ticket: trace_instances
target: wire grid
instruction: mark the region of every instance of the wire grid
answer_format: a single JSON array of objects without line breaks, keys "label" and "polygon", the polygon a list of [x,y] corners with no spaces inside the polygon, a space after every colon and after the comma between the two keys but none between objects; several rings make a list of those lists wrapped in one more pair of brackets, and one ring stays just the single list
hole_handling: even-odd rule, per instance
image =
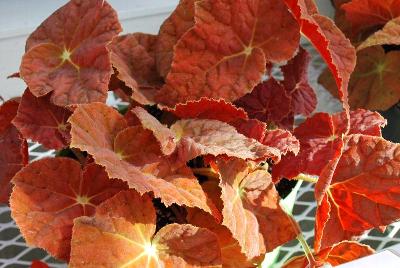
[{"label": "wire grid", "polygon": [[[9,208],[4,205],[0,207],[0,268],[24,268],[29,267],[32,261],[38,259],[48,263],[50,267],[59,268],[66,267],[66,264],[62,263],[47,255],[47,253],[41,249],[28,247],[11,217]],[[313,184],[304,183],[299,191],[293,213],[294,217],[299,223],[306,239],[310,245],[313,245],[314,227],[314,218],[316,210],[316,204],[314,198]],[[318,104],[317,111],[323,111],[333,113],[341,110],[340,103],[331,96],[327,91],[317,84],[318,76],[325,67],[323,60],[317,54],[309,44],[302,45],[314,55],[309,70],[310,81],[316,91],[318,98]],[[400,243],[400,223],[396,223],[387,227],[386,231],[383,233],[373,230],[362,236],[361,242],[369,245],[376,250],[380,250]],[[279,268],[290,257],[303,254],[301,245],[295,240],[284,245],[281,249],[278,259],[278,263],[270,268]],[[38,144],[34,143],[30,143],[29,150],[31,161],[54,156],[54,150],[45,150]],[[120,105],[122,101],[109,97],[108,104],[114,106]],[[273,75],[279,78],[281,74],[277,72]]]}]

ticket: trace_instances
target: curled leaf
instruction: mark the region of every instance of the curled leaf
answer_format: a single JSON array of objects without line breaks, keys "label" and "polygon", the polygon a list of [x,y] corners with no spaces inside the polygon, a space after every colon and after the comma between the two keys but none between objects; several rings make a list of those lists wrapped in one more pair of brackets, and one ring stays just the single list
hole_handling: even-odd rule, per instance
[{"label": "curled leaf", "polygon": [[[128,128],[127,122],[122,115],[112,108],[100,103],[94,103],[79,106],[69,120],[71,124],[71,146],[86,151],[94,157],[95,162],[105,167],[107,172],[111,178],[116,178],[126,181],[130,188],[134,188],[140,193],[153,192],[154,196],[160,198],[165,205],[169,206],[173,203],[190,207],[198,207],[212,214],[212,208],[210,208],[206,196],[196,178],[189,169],[185,166],[185,162],[179,162],[172,158],[165,158],[160,149],[159,142],[150,131],[138,126]],[[144,115],[144,110],[138,110],[143,115],[142,122],[153,123],[155,119],[148,114]]]},{"label": "curled leaf", "polygon": [[[315,259],[318,263],[325,264],[329,264],[333,266],[337,266],[361,258],[368,256],[374,253],[374,250],[368,246],[354,242],[348,241],[344,241],[322,250],[315,254]],[[284,264],[283,268],[308,268],[308,261],[306,256],[298,256],[290,259]]]},{"label": "curled leaf", "polygon": [[222,190],[221,198],[223,202],[223,225],[228,228],[241,247],[243,253],[250,259],[272,250],[278,246],[283,244],[295,238],[297,234],[297,229],[293,228],[292,221],[280,206],[278,193],[275,188],[270,175],[264,170],[252,170],[245,161],[238,159],[233,159],[228,161],[221,160],[217,162],[220,174],[220,186]]},{"label": "curled leaf", "polygon": [[299,45],[299,32],[297,24],[285,6],[280,0],[261,1],[206,1],[196,2],[195,9],[195,26],[185,33],[176,45],[174,51],[174,57],[171,70],[166,79],[166,84],[158,94],[158,101],[169,106],[173,106],[178,103],[183,103],[189,100],[197,100],[203,97],[213,98],[217,99],[222,98],[228,101],[234,101],[252,90],[254,86],[258,84],[266,70],[267,61],[280,62],[290,59]]},{"label": "curled leaf", "polygon": [[340,7],[345,11],[347,21],[349,21],[354,31],[359,32],[366,29],[376,26],[382,26],[386,24],[390,20],[400,16],[400,0],[352,0],[344,4]]},{"label": "curled leaf", "polygon": [[210,230],[189,225],[170,224],[164,227],[155,234],[155,222],[156,214],[151,200],[148,195],[141,196],[135,191],[131,190],[122,192],[104,203],[97,211],[95,216],[91,218],[85,217],[78,218],[75,222],[72,240],[72,249],[70,267],[96,267],[100,266],[113,267],[171,267],[217,266],[221,264],[221,255],[217,238]]},{"label": "curled leaf", "polygon": [[218,120],[223,122],[230,123],[240,119],[248,119],[246,112],[242,109],[237,107],[232,104],[221,99],[217,100],[205,98],[201,98],[200,100],[196,101],[189,101],[184,104],[177,104],[174,109],[168,110],[180,118],[185,119],[193,118],[204,119]]},{"label": "curled leaf", "polygon": [[190,120],[185,120],[177,121],[170,129],[175,132],[179,142],[177,147],[179,160],[187,161],[201,155],[211,155],[216,156],[221,155],[225,155],[242,159],[248,159],[255,160],[271,158],[279,162],[280,156],[280,152],[275,148],[273,148],[263,145],[255,140],[238,133],[234,127],[222,122],[214,120],[194,119]]},{"label": "curled leaf", "polygon": [[155,46],[157,42],[157,36],[139,33],[129,34],[114,38],[112,42],[109,46],[111,53],[111,62],[113,66],[117,71],[117,77],[124,82],[126,86],[133,90],[132,98],[136,101],[142,104],[154,104],[154,96],[157,90],[162,85],[162,80],[158,74],[155,63]]},{"label": "curled leaf", "polygon": [[[378,110],[385,111],[398,102],[400,98],[399,78],[397,74],[400,70],[400,52],[396,51],[392,51],[386,54],[382,47],[377,46],[364,49],[358,52],[357,64],[349,84],[349,102],[352,109],[362,108],[372,110]],[[331,76],[325,71],[320,77],[319,82],[335,96],[337,96],[337,90],[334,85]]]},{"label": "curled leaf", "polygon": [[70,127],[67,121],[69,117],[72,113],[67,109],[55,105],[50,102],[50,94],[42,97],[36,97],[27,89],[24,93],[21,100],[16,117],[14,118],[13,123],[24,136],[25,137],[31,139],[36,142],[43,144],[46,148],[59,150],[65,147],[69,144],[70,136],[69,132]]},{"label": "curled leaf", "polygon": [[86,1],[72,0],[54,13],[41,24],[29,37],[26,44],[26,52],[23,57],[20,69],[21,76],[27,84],[30,90],[38,98],[52,91],[51,102],[59,106],[64,106],[72,104],[93,102],[97,101],[105,102],[107,95],[108,85],[112,72],[109,53],[106,46],[121,30],[116,13],[106,1],[98,0],[90,0]]},{"label": "curled leaf", "polygon": [[46,249],[52,256],[68,261],[70,253],[70,241],[72,233],[73,219],[85,215],[93,215],[95,207],[122,190],[127,188],[125,183],[115,180],[110,180],[103,168],[94,164],[87,165],[82,172],[79,162],[67,158],[48,158],[33,162],[16,174],[12,181],[15,185],[10,200],[10,205],[13,218],[16,222],[23,236],[29,245],[35,246]]},{"label": "curled leaf", "polygon": [[351,43],[337,27],[332,20],[319,14],[314,3],[311,6],[310,1],[304,0],[285,0],[286,4],[293,13],[301,26],[301,31],[315,46],[327,64],[334,77],[339,94],[339,99],[344,103],[344,107],[347,112],[349,110],[347,102],[348,94],[348,89],[347,89],[350,76],[355,67],[356,61],[356,55],[355,50]]},{"label": "curled leaf", "polygon": [[400,17],[394,19],[389,21],[384,27],[383,29],[376,32],[369,37],[362,43],[357,47],[358,51],[366,48],[371,46],[384,45],[400,45]]},{"label": "curled leaf", "polygon": [[238,268],[251,268],[255,267],[261,263],[263,259],[264,255],[261,256],[252,260],[248,260],[246,256],[241,252],[241,248],[238,242],[233,238],[232,234],[226,226],[216,223],[214,218],[213,218],[208,214],[196,209],[190,209],[188,213],[187,219],[189,223],[199,227],[206,228],[211,231],[217,236],[219,244],[221,248],[222,265],[223,267]]}]

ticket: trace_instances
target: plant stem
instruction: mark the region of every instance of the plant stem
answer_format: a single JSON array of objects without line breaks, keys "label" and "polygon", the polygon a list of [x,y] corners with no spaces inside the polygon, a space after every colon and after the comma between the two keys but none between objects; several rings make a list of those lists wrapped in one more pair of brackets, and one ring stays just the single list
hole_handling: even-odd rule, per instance
[{"label": "plant stem", "polygon": [[312,183],[317,183],[318,179],[319,178],[314,178],[314,177],[303,174],[301,174],[294,178],[296,180],[300,180]]},{"label": "plant stem", "polygon": [[299,233],[297,237],[297,239],[301,244],[307,258],[309,263],[309,267],[315,267],[316,263],[314,256],[309,246],[302,233]]},{"label": "plant stem", "polygon": [[219,178],[219,175],[211,168],[192,168],[193,173],[196,175],[200,175],[209,177],[214,178]]}]

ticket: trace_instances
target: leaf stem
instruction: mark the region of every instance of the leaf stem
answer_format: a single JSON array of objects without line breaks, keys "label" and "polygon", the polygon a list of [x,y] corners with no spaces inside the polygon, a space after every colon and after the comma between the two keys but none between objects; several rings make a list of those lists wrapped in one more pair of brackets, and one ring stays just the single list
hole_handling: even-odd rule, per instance
[{"label": "leaf stem", "polygon": [[310,248],[302,233],[299,233],[297,237],[297,239],[300,243],[301,244],[307,258],[309,263],[309,267],[315,267],[316,263],[314,256],[311,249]]},{"label": "leaf stem", "polygon": [[212,168],[192,168],[193,173],[196,175],[206,176],[208,177],[215,178],[219,178],[219,174],[215,172]]},{"label": "leaf stem", "polygon": [[314,177],[303,174],[301,174],[294,178],[296,180],[300,180],[312,183],[317,183],[318,179],[319,178],[314,178]]}]

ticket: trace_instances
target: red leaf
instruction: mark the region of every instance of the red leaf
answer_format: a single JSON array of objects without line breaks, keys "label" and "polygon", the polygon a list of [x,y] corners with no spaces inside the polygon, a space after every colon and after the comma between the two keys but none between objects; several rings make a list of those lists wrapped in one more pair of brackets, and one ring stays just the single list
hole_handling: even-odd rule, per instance
[{"label": "red leaf", "polygon": [[[400,51],[391,51],[387,53],[381,46],[375,46],[360,51],[357,55],[357,65],[351,78],[349,86],[349,102],[352,109],[362,108],[366,109],[386,111],[400,100],[400,87],[398,81],[397,73],[400,72]],[[337,91],[331,78],[329,72],[324,71],[320,77],[319,81],[332,95],[337,96]]]},{"label": "red leaf", "polygon": [[300,47],[298,54],[284,66],[281,68],[284,76],[283,84],[285,88],[288,92],[291,99],[291,103],[292,109],[295,115],[301,114],[307,116],[311,114],[315,110],[317,103],[317,98],[313,89],[310,85],[308,81],[308,68],[310,63],[311,57],[307,51]]},{"label": "red leaf", "polygon": [[235,127],[238,132],[250,138],[252,138],[268,146],[280,150],[282,154],[286,154],[289,151],[293,151],[296,155],[299,150],[299,144],[296,138],[292,136],[289,132],[282,130],[268,132],[268,137],[265,137],[267,131],[266,128],[266,124],[256,119],[248,119],[245,111],[244,110],[222,100],[216,100],[203,98],[198,101],[190,101],[184,104],[180,104],[176,105],[175,109],[169,111],[182,118],[188,118],[211,119],[226,122]]},{"label": "red leaf", "polygon": [[12,187],[10,181],[15,174],[24,166],[28,163],[29,158],[28,153],[28,146],[26,141],[16,128],[10,123],[16,115],[19,104],[19,101],[15,100],[9,100],[0,106],[0,182],[0,203],[8,203],[8,202]]},{"label": "red leaf", "polygon": [[352,0],[351,2],[343,4],[341,8],[345,10],[346,14],[346,18],[351,24],[354,31],[358,32],[369,28],[375,26],[382,26],[386,24],[390,20],[400,16],[400,0]]},{"label": "red leaf", "polygon": [[400,179],[399,172],[400,164],[398,159],[399,145],[386,141],[380,137],[361,135],[351,135],[345,138],[345,145],[338,161],[329,164],[326,169],[333,169],[327,176],[321,175],[316,187],[325,190],[317,192],[322,198],[317,210],[315,244],[316,249],[329,247],[343,240],[348,240],[360,235],[365,231],[374,228],[381,228],[400,218],[400,207],[397,201],[400,188]]},{"label": "red leaf", "polygon": [[[299,139],[301,151],[298,155],[289,154],[273,167],[273,176],[275,180],[283,177],[288,178],[293,178],[302,173],[319,176],[322,170],[329,161],[334,159],[342,146],[342,137],[346,132],[347,127],[346,120],[347,115],[343,112],[331,116],[324,113],[318,113],[308,119],[302,124],[294,130],[295,137]],[[360,134],[381,136],[381,128],[386,124],[386,120],[376,112],[370,112],[362,109],[350,112],[350,134]]]},{"label": "red leaf", "polygon": [[177,138],[179,141],[177,148],[178,159],[185,162],[201,155],[211,155],[215,156],[222,155],[244,159],[257,160],[271,158],[278,162],[280,158],[280,153],[277,149],[265,146],[255,140],[238,133],[235,128],[230,125],[219,121],[213,120],[191,119],[193,120],[181,120],[175,123],[171,128],[176,134]]},{"label": "red leaf", "polygon": [[284,155],[285,155],[289,152],[294,153],[292,154],[297,155],[299,153],[300,149],[300,144],[296,137],[291,134],[291,132],[285,130],[279,129],[275,129],[277,130],[270,130],[266,131],[265,135],[261,143],[270,147],[276,148]]},{"label": "red leaf", "polygon": [[167,127],[163,125],[155,118],[147,112],[147,111],[140,107],[136,107],[131,110],[138,118],[143,128],[152,131],[154,135],[160,144],[161,146],[161,150],[165,155],[169,155],[174,152],[176,147],[175,134]]},{"label": "red leaf", "polygon": [[100,0],[90,0],[84,1],[72,0],[54,13],[41,24],[29,37],[26,44],[26,52],[23,57],[20,69],[20,73],[31,91],[38,98],[52,91],[51,102],[59,106],[99,101],[105,102],[107,96],[108,84],[112,71],[109,53],[106,46],[121,30],[116,13],[107,2]]},{"label": "red leaf", "polygon": [[184,104],[177,104],[174,109],[168,110],[180,118],[187,119],[192,118],[205,119],[209,119],[216,120],[224,122],[229,123],[233,122],[239,119],[248,119],[246,112],[242,109],[236,107],[232,104],[223,100],[224,99],[217,100],[205,98],[201,98],[200,100],[196,101],[189,101]]},{"label": "red leaf", "polygon": [[183,225],[175,224],[170,224],[162,228],[156,233],[156,214],[151,199],[146,195],[141,196],[136,192],[131,190],[122,192],[107,201],[96,210],[96,215],[92,218],[84,217],[78,218],[75,222],[72,240],[72,249],[70,266],[75,268],[82,267],[164,267],[168,268],[179,267],[212,267],[221,265],[221,254],[217,238],[212,232],[204,228],[200,228],[187,224]]},{"label": "red leaf", "polygon": [[314,3],[306,0],[285,0],[286,4],[293,13],[301,26],[302,33],[313,43],[324,59],[335,78],[336,84],[339,90],[339,96],[344,105],[345,111],[349,110],[347,102],[348,94],[347,89],[349,80],[356,63],[356,55],[355,50],[351,43],[330,19],[317,13],[317,9]]},{"label": "red leaf", "polygon": [[285,119],[289,115],[291,111],[291,99],[282,84],[281,84],[273,78],[271,78],[267,81],[262,83],[255,87],[253,91],[235,102],[236,105],[243,108],[251,118],[257,119],[263,122],[274,123],[279,126],[281,121]]},{"label": "red leaf", "polygon": [[16,174],[12,181],[15,185],[10,200],[10,205],[13,218],[16,222],[23,236],[29,245],[45,248],[52,256],[68,261],[70,252],[70,242],[72,231],[73,219],[85,215],[93,215],[95,207],[120,191],[127,188],[125,183],[115,180],[110,180],[103,168],[94,164],[88,164],[82,172],[79,162],[67,158],[49,158],[33,162]]},{"label": "red leaf", "polygon": [[222,267],[243,268],[252,268],[257,265],[261,265],[264,258],[264,255],[251,260],[248,260],[246,256],[241,252],[241,248],[238,242],[233,238],[232,234],[227,227],[224,226],[215,222],[215,219],[208,214],[200,210],[196,209],[192,209],[188,211],[187,219],[188,223],[192,224],[199,227],[206,228],[211,231],[217,236],[220,247],[221,247]]},{"label": "red leaf", "polygon": [[24,93],[19,106],[17,114],[13,121],[13,123],[24,136],[26,138],[32,139],[33,141],[41,143],[47,148],[59,150],[68,145],[70,140],[70,135],[69,133],[70,127],[67,121],[69,117],[72,113],[68,110],[54,105],[50,102],[50,96],[48,95],[37,98],[27,89]]},{"label": "red leaf", "polygon": [[162,85],[162,80],[156,69],[155,56],[154,52],[157,41],[157,36],[139,33],[120,36],[115,38],[109,46],[111,53],[111,63],[118,72],[117,77],[125,83],[125,85],[133,90],[132,98],[140,104],[154,104],[154,96],[159,87]]},{"label": "red leaf", "polygon": [[[322,250],[316,254],[315,253],[315,258],[318,263],[321,264],[321,267],[325,267],[324,264],[329,264],[333,266],[337,266],[354,260],[368,256],[374,253],[374,250],[368,246],[354,242],[344,241]],[[283,268],[305,268],[309,267],[308,262],[306,256],[302,256],[292,257],[289,261],[284,264]]]},{"label": "red leaf", "polygon": [[376,32],[370,36],[356,48],[359,51],[366,48],[371,46],[384,45],[400,45],[400,17],[391,20],[387,23],[386,24],[382,30]]},{"label": "red leaf", "polygon": [[260,1],[245,0],[241,1],[216,1],[208,0],[198,2],[195,7],[195,26],[185,33],[174,48],[174,57],[171,70],[166,79],[166,84],[161,90],[158,95],[159,102],[171,106],[191,100],[197,100],[204,97],[234,101],[252,90],[254,86],[258,84],[266,70],[267,61],[280,62],[290,59],[299,45],[299,33],[298,26],[290,13],[280,0]]},{"label": "red leaf", "polygon": [[33,260],[31,264],[30,268],[49,268],[49,266],[45,263],[38,260]]},{"label": "red leaf", "polygon": [[259,169],[253,170],[244,160],[237,159],[226,161],[218,160],[218,166],[220,174],[220,186],[222,190],[221,198],[223,202],[223,225],[228,228],[241,247],[244,254],[250,259],[272,250],[277,247],[295,238],[297,230],[293,228],[292,221],[279,205],[279,197],[269,174],[265,170]]},{"label": "red leaf", "polygon": [[[135,189],[140,193],[153,192],[154,196],[160,198],[164,204],[168,206],[174,203],[191,207],[198,207],[210,213],[214,208],[209,206],[207,198],[196,178],[186,166],[186,162],[176,162],[174,156],[168,158],[161,153],[158,141],[151,133],[140,126],[127,128],[127,123],[122,115],[112,108],[100,103],[92,103],[78,107],[70,118],[72,139],[71,146],[86,151],[94,157],[95,162],[105,167],[110,177],[126,181],[130,187]],[[142,122],[154,123],[155,118],[143,113]]]},{"label": "red leaf", "polygon": [[194,26],[194,16],[195,2],[198,2],[200,0],[180,0],[179,4],[169,17],[163,23],[160,28],[158,36],[158,41],[156,45],[156,57],[157,69],[162,77],[166,77],[170,70],[173,58],[174,48],[177,43],[181,38],[188,30]]}]

